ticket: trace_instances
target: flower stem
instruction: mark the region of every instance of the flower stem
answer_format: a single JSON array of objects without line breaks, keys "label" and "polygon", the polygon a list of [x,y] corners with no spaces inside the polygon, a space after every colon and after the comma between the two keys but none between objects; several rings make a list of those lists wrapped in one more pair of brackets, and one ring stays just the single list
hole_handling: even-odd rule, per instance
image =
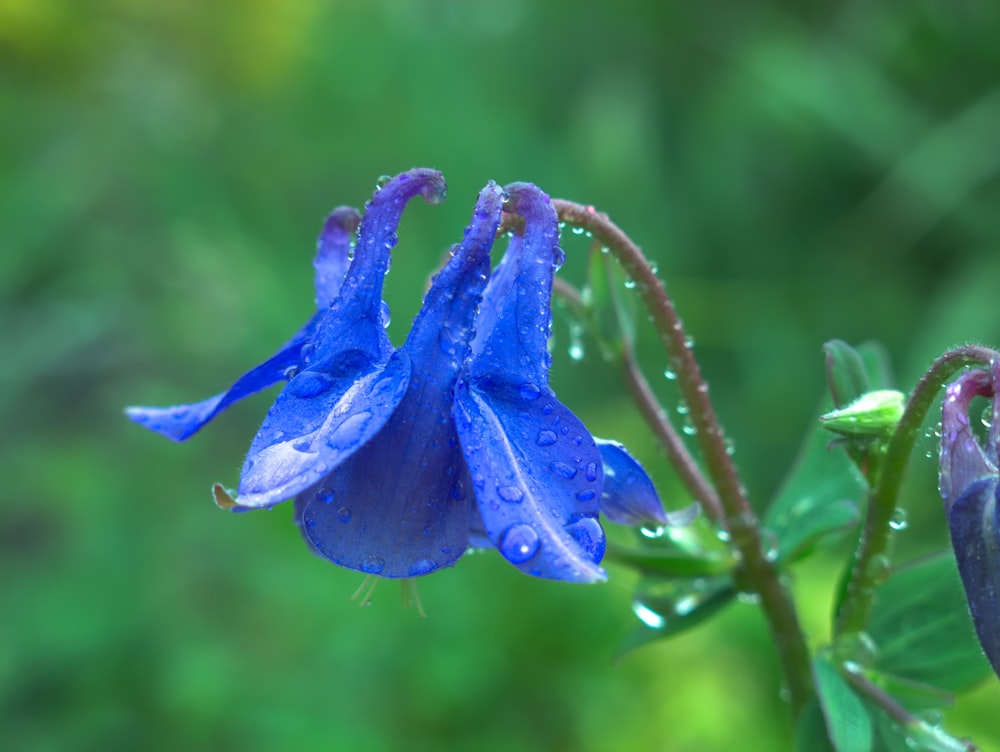
[{"label": "flower stem", "polygon": [[[720,525],[724,522],[724,515],[718,495],[703,473],[673,425],[665,415],[657,398],[643,372],[635,355],[633,343],[627,336],[622,339],[621,359],[627,386],[643,417],[661,444],[670,462],[681,481],[699,503],[708,517]],[[583,318],[585,306],[583,297],[577,289],[563,280],[555,278],[553,291],[567,301],[579,319]]]},{"label": "flower stem", "polygon": [[798,712],[813,694],[809,655],[790,594],[780,580],[771,558],[763,545],[759,522],[750,504],[744,487],[728,452],[724,434],[708,395],[708,385],[703,378],[676,310],[663,285],[638,247],[605,215],[599,213],[592,207],[561,200],[552,200],[561,220],[589,231],[614,253],[626,274],[634,281],[635,287],[648,311],[668,357],[669,368],[676,373],[679,390],[689,409],[689,415],[708,473],[716,488],[724,515],[719,521],[730,533],[732,544],[739,552],[743,561],[739,586],[758,593],[779,654],[794,714]]},{"label": "flower stem", "polygon": [[896,506],[904,471],[922,425],[939,391],[956,372],[967,366],[975,364],[988,365],[1000,354],[988,348],[970,345],[950,350],[936,360],[918,382],[910,396],[903,414],[890,440],[881,464],[874,487],[870,491],[865,525],[853,561],[846,593],[836,620],[835,635],[863,631],[867,625],[876,588],[886,575],[885,567],[875,565],[886,556],[891,539],[891,522]]}]

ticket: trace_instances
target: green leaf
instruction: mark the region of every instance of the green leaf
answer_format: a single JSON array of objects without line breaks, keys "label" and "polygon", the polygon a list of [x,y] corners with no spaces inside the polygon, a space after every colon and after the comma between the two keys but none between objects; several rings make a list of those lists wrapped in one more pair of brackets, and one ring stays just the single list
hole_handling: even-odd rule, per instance
[{"label": "green leaf", "polygon": [[835,339],[824,344],[825,362],[828,386],[835,407],[842,407],[874,388],[860,353],[845,342]]},{"label": "green leaf", "polygon": [[871,752],[873,743],[873,727],[872,720],[863,702],[841,675],[837,668],[822,657],[818,657],[813,660],[813,673],[818,697],[829,735],[836,752]]},{"label": "green leaf", "polygon": [[825,719],[819,705],[815,700],[811,700],[803,709],[796,724],[795,735],[795,752],[836,752],[828,733]]},{"label": "green leaf", "polygon": [[898,569],[878,591],[867,632],[877,643],[878,651],[874,666],[879,671],[955,692],[966,689],[990,674],[990,668],[977,641],[956,564],[949,551]]},{"label": "green leaf", "polygon": [[[813,550],[833,540],[840,534],[853,528],[859,520],[858,500],[864,495],[868,485],[842,449],[829,447],[830,438],[817,419],[806,436],[795,463],[769,507],[764,520],[765,525],[775,535],[780,560],[788,563],[806,556]],[[822,415],[828,402],[824,404],[817,413]]]},{"label": "green leaf", "polygon": [[623,641],[618,650],[618,657],[650,642],[674,636],[697,626],[715,614],[731,602],[737,593],[729,577],[712,577],[693,579],[672,579],[668,580],[648,578],[640,582],[633,608],[642,625],[631,632]]}]

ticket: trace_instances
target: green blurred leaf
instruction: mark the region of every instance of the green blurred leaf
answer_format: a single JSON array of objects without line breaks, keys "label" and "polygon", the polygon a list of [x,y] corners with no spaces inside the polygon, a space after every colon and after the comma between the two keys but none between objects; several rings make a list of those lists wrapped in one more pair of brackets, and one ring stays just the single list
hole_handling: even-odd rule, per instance
[{"label": "green blurred leaf", "polygon": [[822,657],[816,657],[813,662],[813,672],[818,696],[829,734],[836,752],[870,752],[873,744],[873,731],[872,720],[862,701],[844,679],[836,667]]},{"label": "green blurred leaf", "polygon": [[875,668],[880,671],[956,692],[966,689],[989,674],[990,670],[977,641],[956,564],[948,551],[897,570],[878,591],[868,631],[879,647]]},{"label": "green blurred leaf", "polygon": [[837,752],[830,740],[824,716],[817,701],[811,700],[804,708],[800,715],[796,724],[795,735],[795,752]]},{"label": "green blurred leaf", "polygon": [[795,463],[768,509],[764,522],[777,539],[779,559],[787,563],[802,558],[816,548],[855,526],[859,520],[858,501],[865,493],[866,483],[846,454],[838,448],[829,448],[829,435],[816,419],[808,432]]},{"label": "green blurred leaf", "polygon": [[618,658],[649,642],[671,637],[698,626],[731,602],[737,593],[729,577],[715,577],[711,578],[665,580],[648,578],[640,582],[632,609],[643,624],[628,635],[619,647]]},{"label": "green blurred leaf", "polygon": [[828,386],[835,407],[840,408],[848,404],[873,388],[860,353],[845,342],[835,339],[824,344],[825,362]]},{"label": "green blurred leaf", "polygon": [[624,294],[626,283],[624,274],[611,254],[603,252],[595,247],[588,256],[587,286],[583,297],[590,314],[591,330],[605,352],[619,352],[621,341],[634,342],[637,303],[634,295]]}]

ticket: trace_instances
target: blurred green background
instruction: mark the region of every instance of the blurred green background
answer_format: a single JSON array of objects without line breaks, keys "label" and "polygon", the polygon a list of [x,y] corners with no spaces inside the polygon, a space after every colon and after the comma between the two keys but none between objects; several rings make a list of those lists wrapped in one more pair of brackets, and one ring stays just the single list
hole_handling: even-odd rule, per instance
[{"label": "blurred green background", "polygon": [[[553,2],[248,0],[241,2],[0,0],[0,563],[0,726],[4,748],[20,750],[664,750],[786,750],[787,724],[772,645],[757,610],[738,603],[708,626],[614,661],[617,644],[633,626],[630,573],[613,567],[607,586],[573,587],[528,579],[488,553],[419,582],[427,620],[400,608],[396,584],[382,583],[367,610],[348,601],[362,577],[311,557],[289,521],[290,509],[231,517],[213,507],[210,483],[235,485],[243,453],[273,394],[244,402],[187,444],[175,446],[125,421],[123,405],[189,402],[210,395],[274,350],[311,312],[313,241],[327,210],[339,203],[363,204],[378,176],[421,164],[445,171],[451,196],[442,208],[414,204],[404,220],[387,289],[394,341],[401,342],[432,266],[465,225],[477,190],[488,180],[525,180],[608,212],[655,260],[690,330],[754,500],[764,504],[790,462],[824,387],[820,345],[831,337],[885,342],[905,391],[935,355],[961,341],[1000,344],[1000,179],[1000,5],[989,0],[812,2]],[[567,358],[568,326],[558,319],[553,386],[598,435],[619,437],[647,462],[672,507],[686,504],[609,367],[591,345],[579,363]],[[947,545],[928,439],[916,450],[904,498],[911,523],[896,546],[900,558]],[[803,565],[795,579],[810,640],[822,643],[841,550]],[[945,716],[951,731],[1000,749],[999,684],[992,678]],[[570,279],[584,247],[566,239]],[[664,358],[650,346],[642,356],[655,374]]]}]

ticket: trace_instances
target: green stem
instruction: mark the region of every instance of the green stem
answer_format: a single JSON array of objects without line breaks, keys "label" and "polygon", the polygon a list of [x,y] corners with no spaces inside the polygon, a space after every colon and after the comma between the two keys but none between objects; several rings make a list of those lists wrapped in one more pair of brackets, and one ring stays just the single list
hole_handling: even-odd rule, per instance
[{"label": "green stem", "polygon": [[781,582],[772,560],[763,544],[759,522],[749,502],[746,491],[728,453],[724,434],[708,395],[708,385],[703,378],[676,310],[663,285],[638,247],[612,222],[593,208],[562,200],[552,200],[560,219],[572,225],[586,229],[613,252],[627,275],[634,281],[636,290],[648,311],[668,357],[669,368],[677,374],[678,389],[689,408],[689,415],[709,476],[714,482],[725,517],[720,521],[729,531],[732,544],[741,554],[740,586],[754,591],[758,594],[778,651],[790,697],[793,712],[796,716],[813,694],[809,655],[790,593]]},{"label": "green stem", "polygon": [[921,378],[911,394],[903,414],[884,454],[875,485],[870,491],[865,525],[853,561],[846,593],[838,614],[835,635],[863,631],[868,622],[876,588],[886,575],[885,568],[875,564],[887,554],[892,534],[891,521],[896,508],[904,471],[922,425],[939,391],[956,372],[972,364],[988,365],[1000,355],[991,349],[979,346],[971,345],[953,349],[938,358]]}]

